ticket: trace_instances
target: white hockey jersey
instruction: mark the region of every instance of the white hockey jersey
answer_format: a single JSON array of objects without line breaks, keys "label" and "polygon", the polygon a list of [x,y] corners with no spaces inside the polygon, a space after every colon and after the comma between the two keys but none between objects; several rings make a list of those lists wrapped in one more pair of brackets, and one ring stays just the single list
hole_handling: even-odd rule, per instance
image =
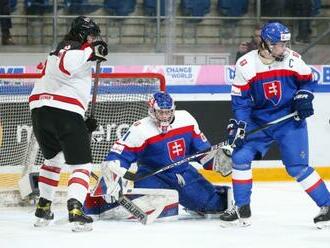
[{"label": "white hockey jersey", "polygon": [[92,62],[88,61],[93,51],[91,47],[86,43],[81,46],[74,42],[59,45],[59,48],[48,56],[43,73],[43,75],[35,84],[29,99],[30,110],[44,106],[48,106],[75,112],[83,116],[87,109],[90,98],[92,75],[92,69],[91,71]]}]

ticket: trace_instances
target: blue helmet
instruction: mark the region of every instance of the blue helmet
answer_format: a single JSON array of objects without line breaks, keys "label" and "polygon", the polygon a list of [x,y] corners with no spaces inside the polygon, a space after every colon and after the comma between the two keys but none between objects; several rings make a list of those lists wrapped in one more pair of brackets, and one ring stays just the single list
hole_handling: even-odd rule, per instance
[{"label": "blue helmet", "polygon": [[174,118],[175,105],[173,99],[168,93],[164,92],[158,92],[153,94],[153,95],[149,101],[149,114],[151,118],[155,121],[157,125],[161,130],[163,132],[167,132],[167,129],[169,125],[170,125]]},{"label": "blue helmet", "polygon": [[149,102],[149,106],[152,107],[157,110],[164,109],[170,110],[174,110],[175,106],[174,104],[174,100],[172,98],[168,93],[164,92],[157,92],[156,94],[155,92]]},{"label": "blue helmet", "polygon": [[278,22],[272,22],[264,25],[261,31],[261,37],[263,41],[268,42],[271,44],[275,44],[279,42],[283,42],[290,41],[291,35],[289,29],[284,25]]}]

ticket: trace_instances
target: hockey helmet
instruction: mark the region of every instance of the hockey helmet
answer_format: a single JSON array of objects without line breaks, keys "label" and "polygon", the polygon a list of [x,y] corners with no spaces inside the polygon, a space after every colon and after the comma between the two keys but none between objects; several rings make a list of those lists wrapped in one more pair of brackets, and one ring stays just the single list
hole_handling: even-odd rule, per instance
[{"label": "hockey helmet", "polygon": [[268,52],[270,56],[274,58],[277,61],[281,61],[285,58],[288,53],[286,52],[286,48],[291,38],[291,35],[289,29],[284,25],[278,22],[272,22],[264,25],[261,31],[261,42],[260,47]]},{"label": "hockey helmet", "polygon": [[163,133],[166,133],[168,128],[172,121],[173,121],[174,117],[175,106],[173,98],[167,93],[165,92],[158,92],[153,94],[153,95],[149,101],[149,116],[155,121],[157,125]]},{"label": "hockey helmet", "polygon": [[285,42],[290,41],[291,37],[291,35],[289,29],[284,25],[278,22],[271,22],[273,23],[268,23],[264,25],[261,31],[261,39],[262,37],[263,41],[268,42],[273,45],[279,42]]},{"label": "hockey helmet", "polygon": [[70,32],[72,36],[76,37],[80,42],[84,42],[87,40],[87,36],[90,35],[97,37],[99,36],[101,32],[99,27],[91,18],[84,16],[80,16],[76,18],[72,21]]}]

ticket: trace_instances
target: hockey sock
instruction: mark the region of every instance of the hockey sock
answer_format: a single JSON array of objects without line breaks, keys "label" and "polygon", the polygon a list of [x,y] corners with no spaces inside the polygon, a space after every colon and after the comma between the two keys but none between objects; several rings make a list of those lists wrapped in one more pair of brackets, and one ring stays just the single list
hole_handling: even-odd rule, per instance
[{"label": "hockey sock", "polygon": [[82,204],[84,203],[89,187],[89,178],[91,169],[91,165],[92,164],[88,163],[86,164],[74,165],[70,165],[72,170],[72,173],[69,179],[68,184],[68,199],[69,199],[73,198],[77,200]]},{"label": "hockey sock", "polygon": [[38,182],[38,186],[40,191],[40,197],[42,197],[50,201],[53,201],[56,189],[58,185],[60,177],[60,174],[61,168],[56,166],[48,165],[47,164],[47,159],[44,164],[41,166],[39,176]]},{"label": "hockey sock", "polygon": [[232,172],[232,176],[233,190],[235,203],[237,206],[241,206],[246,205],[250,203],[250,198],[252,191],[252,170],[250,165],[235,165],[233,168]]},{"label": "hockey sock", "polygon": [[319,207],[324,206],[329,206],[330,204],[330,194],[324,182],[320,177],[318,173],[311,167],[307,167],[297,180],[301,185],[303,188]]}]

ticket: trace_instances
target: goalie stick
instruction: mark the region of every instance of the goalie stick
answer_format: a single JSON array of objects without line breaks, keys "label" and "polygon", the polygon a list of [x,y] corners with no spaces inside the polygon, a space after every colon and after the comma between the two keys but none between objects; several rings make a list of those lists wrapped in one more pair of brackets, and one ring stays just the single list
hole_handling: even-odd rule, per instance
[{"label": "goalie stick", "polygon": [[[145,212],[129,199],[125,196],[122,194],[121,194],[118,199],[117,201],[119,205],[120,205],[124,208],[131,214],[140,222],[145,225],[150,223],[154,220],[150,220],[149,221],[148,216]],[[99,179],[99,177],[93,172],[91,172],[91,176],[96,180],[98,181]]]},{"label": "goalie stick", "polygon": [[[166,166],[143,175],[137,175],[128,171],[125,173],[124,178],[135,182],[139,181],[159,173],[175,167],[187,162],[193,161],[195,159],[207,154],[215,151],[219,149],[230,150],[233,148],[229,145],[227,140],[224,141],[219,143],[212,146],[206,151],[200,152],[193,155],[187,157],[179,161],[170,164]],[[246,133],[246,136],[248,136],[258,132],[266,129],[279,123],[290,119],[296,116],[298,112],[294,112],[292,113],[287,115],[270,122],[267,123],[261,126]]]}]

